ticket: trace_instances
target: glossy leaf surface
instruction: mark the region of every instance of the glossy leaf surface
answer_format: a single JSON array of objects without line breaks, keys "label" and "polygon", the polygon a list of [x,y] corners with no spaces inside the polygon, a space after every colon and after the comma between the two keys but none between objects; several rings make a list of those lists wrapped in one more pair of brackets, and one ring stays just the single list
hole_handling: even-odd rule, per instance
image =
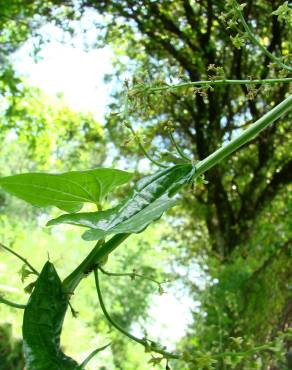
[{"label": "glossy leaf surface", "polygon": [[113,209],[102,212],[96,212],[82,213],[71,215],[63,215],[56,219],[49,221],[48,226],[67,223],[91,228],[82,235],[85,240],[95,240],[102,239],[109,234],[130,233],[137,233],[142,231],[152,222],[160,218],[162,214],[176,203],[172,196],[183,186],[192,180],[194,173],[194,167],[190,164],[177,165],[144,178],[138,182],[131,197],[122,205]]},{"label": "glossy leaf surface", "polygon": [[114,188],[127,182],[132,178],[132,174],[127,172],[114,169],[100,168],[86,171],[74,171],[61,174],[30,173],[0,178],[0,185],[4,190],[33,205],[40,207],[55,206],[67,212],[78,212],[86,202],[93,203],[99,203],[105,195],[111,192]]},{"label": "glossy leaf surface", "polygon": [[76,370],[81,368],[76,361],[64,354],[60,347],[60,336],[65,315],[68,305],[68,296],[64,293],[60,279],[52,263],[47,262],[44,266],[36,283],[35,288],[30,298],[24,313],[23,326],[23,343],[26,366],[26,370]]}]

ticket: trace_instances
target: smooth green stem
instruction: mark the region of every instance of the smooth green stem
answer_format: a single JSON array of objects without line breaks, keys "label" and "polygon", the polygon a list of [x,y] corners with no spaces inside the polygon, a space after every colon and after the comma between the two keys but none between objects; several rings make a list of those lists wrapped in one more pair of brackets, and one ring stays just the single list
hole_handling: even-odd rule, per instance
[{"label": "smooth green stem", "polygon": [[14,251],[10,248],[6,246],[1,243],[0,242],[0,247],[1,247],[21,260],[26,264],[35,275],[39,275],[39,273],[26,259]]},{"label": "smooth green stem", "polygon": [[145,157],[146,157],[154,164],[159,167],[163,168],[167,168],[168,166],[161,163],[157,161],[149,155],[147,151],[146,151],[139,138],[137,137],[139,136],[135,136],[135,139],[140,149],[143,153]]},{"label": "smooth green stem", "polygon": [[10,301],[1,296],[0,297],[0,303],[2,303],[15,308],[21,309],[25,309],[26,307],[26,305],[18,304]]},{"label": "smooth green stem", "polygon": [[250,349],[246,351],[238,352],[224,352],[217,354],[213,354],[211,358],[218,359],[226,357],[245,357],[264,351],[271,350],[273,343],[268,343],[270,344],[267,344],[255,347]]},{"label": "smooth green stem", "polygon": [[[119,331],[123,334],[129,338],[142,345],[151,352],[155,352],[162,355],[163,357],[171,359],[183,359],[183,355],[168,352],[161,348],[151,346],[152,341],[148,339],[142,339],[138,338],[124,330],[123,328],[112,319],[106,308],[104,303],[100,286],[99,278],[98,273],[98,269],[94,270],[95,282],[100,305],[104,315],[110,324]],[[272,343],[267,344],[252,348],[246,351],[232,352],[222,352],[218,354],[211,354],[212,359],[219,359],[227,357],[245,357],[262,351],[271,350]],[[196,351],[193,354],[194,359],[202,357],[201,353],[196,356]],[[149,346],[148,341],[150,344]]]},{"label": "smooth green stem", "polygon": [[284,69],[289,70],[287,71],[292,72],[292,67],[289,66],[282,62],[280,58],[277,57],[267,50],[257,39],[246,22],[244,18],[240,8],[236,0],[233,0],[233,5],[234,9],[242,24],[249,38],[254,44],[258,46],[261,51],[269,58],[274,62]]},{"label": "smooth green stem", "polygon": [[63,283],[63,287],[65,291],[72,294],[80,282],[86,275],[87,272],[94,268],[100,263],[131,234],[117,234],[108,241],[102,245],[98,242],[87,257],[83,261],[68,277],[64,279]]},{"label": "smooth green stem", "polygon": [[[288,83],[292,83],[292,78],[277,78],[275,79],[263,79],[265,80],[257,79],[231,80],[227,79],[215,80],[207,80],[188,82],[175,85],[169,85],[157,87],[147,87],[147,89],[143,88],[137,88],[137,92],[143,92],[144,90],[150,93],[158,92],[168,90],[172,90],[197,86],[206,86],[229,85],[248,85],[265,84]],[[135,93],[135,86],[132,90],[133,93]]]},{"label": "smooth green stem", "polygon": [[202,174],[221,161],[249,141],[253,139],[265,128],[290,110],[292,109],[292,95],[291,95],[280,103],[245,130],[235,138],[228,143],[217,150],[196,165],[196,175],[198,176]]}]

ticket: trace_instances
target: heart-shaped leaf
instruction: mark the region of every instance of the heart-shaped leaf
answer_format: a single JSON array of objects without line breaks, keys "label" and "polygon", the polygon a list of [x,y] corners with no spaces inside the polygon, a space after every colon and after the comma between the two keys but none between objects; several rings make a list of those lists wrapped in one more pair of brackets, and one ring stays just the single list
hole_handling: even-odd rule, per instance
[{"label": "heart-shaped leaf", "polygon": [[0,185],[4,190],[33,205],[40,207],[55,206],[67,212],[78,212],[86,202],[99,204],[104,196],[111,192],[114,188],[127,182],[132,178],[132,174],[121,170],[102,168],[95,169],[86,171],[73,171],[60,174],[32,173],[22,174],[0,178]]},{"label": "heart-shaped leaf", "polygon": [[190,164],[177,165],[150,176],[148,176],[139,181],[131,197],[123,204],[115,208],[101,212],[80,213],[72,215],[63,215],[55,219],[48,222],[48,226],[66,223],[91,228],[82,235],[85,240],[97,240],[105,238],[108,234],[131,233],[137,233],[142,231],[152,222],[158,219],[165,211],[173,206],[176,202],[172,197],[180,188],[192,180],[194,173],[194,167]]}]

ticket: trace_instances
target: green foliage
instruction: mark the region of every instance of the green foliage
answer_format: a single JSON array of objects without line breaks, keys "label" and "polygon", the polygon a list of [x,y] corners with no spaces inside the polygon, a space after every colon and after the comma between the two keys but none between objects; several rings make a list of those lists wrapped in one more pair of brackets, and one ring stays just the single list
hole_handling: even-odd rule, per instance
[{"label": "green foliage", "polygon": [[[1,97],[0,114],[1,119],[0,128],[0,135],[3,139],[3,152],[5,148],[4,144],[9,145],[14,142],[16,146],[14,150],[18,150],[17,145],[23,146],[28,150],[22,161],[15,164],[14,172],[25,172],[20,168],[21,164],[26,167],[31,171],[35,168],[40,169],[46,169],[51,168],[55,171],[77,169],[80,163],[86,163],[90,166],[98,167],[105,158],[105,148],[104,133],[102,127],[94,118],[90,113],[76,113],[65,104],[64,99],[60,97],[55,99],[47,96],[37,89],[25,86],[21,95],[16,97],[12,96]],[[3,163],[1,167],[3,171],[6,165]],[[70,163],[70,168],[66,168],[66,163]],[[13,168],[10,168],[8,174],[11,174]],[[86,147],[87,151],[83,151]]]},{"label": "green foliage", "polygon": [[[204,0],[198,3],[182,0],[171,2],[162,0],[155,2],[143,1],[137,6],[131,1],[101,1],[89,0],[85,2],[57,1],[34,1],[27,3],[24,11],[23,1],[1,4],[1,11],[6,17],[1,35],[6,56],[21,43],[17,38],[17,21],[26,21],[19,33],[25,39],[41,25],[44,20],[55,21],[64,28],[81,12],[89,7],[105,15],[101,28],[99,43],[111,43],[118,56],[126,55],[132,60],[124,63],[122,58],[114,63],[117,78],[123,76],[124,72],[132,73],[134,90],[140,86],[140,92],[129,90],[129,125],[142,127],[139,136],[148,149],[152,140],[152,154],[164,153],[168,163],[177,163],[177,157],[172,154],[173,142],[164,128],[169,119],[175,123],[175,137],[179,139],[183,152],[201,161],[244,129],[283,99],[289,90],[289,85],[280,83],[292,68],[288,66],[291,44],[291,8],[288,3],[257,1],[239,5],[236,1]],[[189,288],[194,300],[201,304],[194,314],[195,322],[189,329],[189,333],[179,346],[184,360],[199,369],[214,368],[222,369],[277,368],[286,369],[285,352],[290,338],[276,334],[278,330],[285,330],[291,320],[291,288],[288,283],[291,279],[291,229],[288,216],[291,212],[291,192],[288,184],[291,180],[290,114],[220,165],[207,173],[205,181],[197,181],[195,194],[182,191],[182,204],[169,214],[173,221],[172,230],[165,237],[173,253],[174,270],[181,269],[186,276],[178,276]],[[73,114],[66,109],[44,109],[45,105],[26,92],[10,66],[2,64],[1,89],[6,95],[3,105],[1,134],[10,133],[10,139],[5,138],[5,145],[19,153],[18,143],[28,145],[30,160],[22,166],[15,160],[13,171],[5,166],[4,172],[15,173],[51,168],[63,171],[101,164],[105,151],[101,151],[96,164],[95,155],[96,144],[103,146],[104,138],[99,125],[94,124],[92,118]],[[139,231],[157,216],[157,210],[147,219],[148,212],[155,202],[140,211],[134,225],[135,215],[130,214],[130,220],[114,218],[126,209],[127,203],[108,211],[62,216],[53,220],[51,224],[65,222],[92,227],[96,239],[101,238],[110,233]],[[146,153],[144,148],[129,145],[128,130],[121,128],[120,115],[110,115],[106,126],[110,138],[127,158],[138,159]],[[127,286],[120,290],[114,305],[133,306],[126,312],[119,306],[117,321],[128,327],[144,311],[138,306],[143,297],[138,295],[136,304],[126,293]],[[36,216],[37,212],[26,209],[24,205],[0,194],[0,201],[16,217],[25,215]],[[279,85],[272,88],[266,84],[226,86],[221,82],[225,77],[238,80],[253,78],[261,81],[267,78],[277,80]],[[126,368],[123,352],[124,344],[115,337],[115,368]],[[195,259],[205,274],[205,285],[199,287],[192,277],[191,265]],[[112,106],[113,110],[120,111],[125,92],[116,91]],[[107,242],[96,247],[97,254],[108,253],[107,247],[117,247]],[[136,360],[131,369],[148,367]],[[5,238],[16,238],[11,230],[5,229]],[[169,87],[173,80],[181,84],[176,90]],[[255,44],[257,48],[244,47],[249,40]],[[180,370],[184,364],[174,361],[173,366]],[[200,88],[189,83],[204,80]],[[151,363],[161,363],[162,357],[155,357]],[[42,16],[35,23],[34,14]],[[112,219],[119,223],[111,228]],[[11,133],[16,134],[16,140],[11,139]],[[105,328],[98,324],[99,333]],[[217,78],[221,79],[218,84],[213,81]]]},{"label": "green foliage", "polygon": [[82,171],[77,171],[60,174],[29,173],[0,178],[0,186],[8,192],[33,205],[40,207],[55,206],[68,212],[77,212],[83,207],[83,203],[93,203],[99,205],[107,194],[112,192],[114,188],[123,184],[130,180],[132,175],[124,171],[102,168],[92,169],[94,170]]},{"label": "green foliage", "polygon": [[24,366],[24,360],[22,352],[22,345],[21,341],[14,339],[12,335],[12,329],[11,324],[7,324],[0,325],[0,370],[22,370]]}]

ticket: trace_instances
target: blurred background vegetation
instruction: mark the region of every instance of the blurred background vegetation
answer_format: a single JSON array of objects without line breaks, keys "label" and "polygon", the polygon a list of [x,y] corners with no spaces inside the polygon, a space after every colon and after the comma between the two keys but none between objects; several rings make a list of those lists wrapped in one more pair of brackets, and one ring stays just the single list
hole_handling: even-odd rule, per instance
[{"label": "blurred background vegetation", "polygon": [[[242,49],[232,39],[236,32],[227,28],[226,2],[219,0],[138,1],[126,0],[101,1],[97,0],[0,0],[0,176],[30,171],[46,171],[55,172],[109,165],[136,172],[136,176],[157,170],[144,162],[142,154],[129,138],[129,133],[117,113],[121,110],[124,78],[137,83],[156,84],[189,81],[225,76],[231,79],[252,78],[267,78],[284,74],[248,42]],[[198,184],[181,195],[180,205],[143,233],[132,237],[111,256],[106,268],[111,271],[137,271],[160,280],[171,280],[164,288],[184,304],[186,296],[190,301],[191,318],[182,337],[165,327],[165,334],[156,331],[154,340],[167,340],[165,344],[192,353],[193,349],[205,352],[239,350],[275,339],[277,333],[292,325],[291,192],[292,165],[291,152],[291,112],[228,159],[206,174],[206,182]],[[281,84],[271,87],[221,86],[211,90],[179,90],[132,101],[131,119],[154,157],[174,150],[164,128],[168,123],[174,127],[176,139],[188,154],[200,161],[282,100],[289,91],[289,84]],[[87,50],[109,46],[113,49],[112,73],[105,76],[105,81],[113,84],[110,112],[100,124],[92,113],[73,111],[61,96],[49,97],[36,87],[30,86],[15,69],[12,60],[13,54],[28,41],[33,40],[33,57],[38,61],[39,51],[51,40],[43,28],[48,24],[61,29],[64,35],[74,36],[77,32],[84,32],[84,46]],[[91,246],[80,239],[79,233],[69,227],[51,230],[43,227],[50,211],[46,214],[0,192],[0,241],[13,248],[40,269],[48,257],[55,263],[61,276],[65,277],[89,251]],[[109,327],[99,309],[92,277],[88,277],[80,286],[72,302],[79,315],[76,320],[67,314],[63,342],[66,353],[80,360],[93,349],[112,341],[112,346],[93,360],[88,369],[151,369],[150,356]],[[126,328],[142,335],[145,328],[155,328],[148,315],[157,303],[157,286],[144,280],[104,277],[102,281],[105,298],[114,317]],[[289,56],[292,37],[289,8],[282,17],[270,14],[281,5],[281,1],[248,0],[243,12],[259,38],[271,52]],[[23,369],[21,345],[21,312],[0,305],[0,370]],[[27,298],[23,288],[31,282],[28,278],[22,285],[19,272],[21,264],[1,249],[0,270],[0,292],[7,297],[23,304]],[[234,364],[222,363],[216,365],[218,369],[288,369],[291,343],[286,342],[279,352],[250,357]],[[97,32],[93,38],[76,26],[87,17],[92,21],[92,26]],[[172,362],[172,369],[188,369],[180,363]],[[123,188],[116,197],[124,197],[129,190]],[[173,311],[173,321],[181,320]],[[167,303],[159,309],[168,311]]]}]

